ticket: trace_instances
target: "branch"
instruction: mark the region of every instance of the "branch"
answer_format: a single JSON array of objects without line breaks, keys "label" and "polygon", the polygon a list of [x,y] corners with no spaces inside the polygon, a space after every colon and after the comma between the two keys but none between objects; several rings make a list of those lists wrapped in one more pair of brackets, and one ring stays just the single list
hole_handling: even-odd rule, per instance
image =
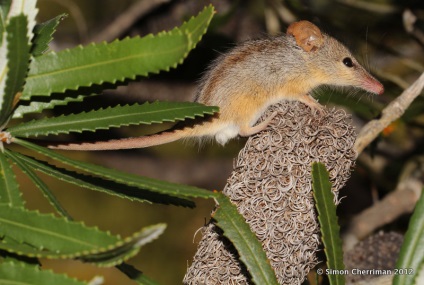
[{"label": "branch", "polygon": [[117,18],[108,26],[90,40],[94,42],[106,41],[110,41],[118,37],[122,32],[126,30],[138,19],[144,15],[158,6],[165,3],[169,2],[171,0],[142,0],[136,2]]},{"label": "branch", "polygon": [[381,118],[377,120],[373,120],[363,127],[359,134],[355,143],[354,149],[358,155],[363,151],[365,147],[373,141],[383,129],[387,127],[390,123],[396,120],[401,117],[412,102],[422,91],[424,87],[424,73],[422,73],[420,77],[408,88],[398,97],[389,104],[382,112]]},{"label": "branch", "polygon": [[399,178],[399,181],[394,191],[390,193],[381,200],[357,215],[351,222],[349,227],[344,234],[345,249],[351,249],[358,241],[363,239],[379,228],[395,220],[404,214],[412,212],[422,192],[423,187],[422,174],[422,169],[424,166],[424,156],[419,156],[409,161],[405,166]]},{"label": "branch", "polygon": [[347,234],[351,234],[355,237],[360,240],[366,237],[376,229],[393,221],[403,214],[410,213],[413,211],[414,207],[420,196],[420,193],[423,185],[420,181],[412,179],[401,183],[396,190],[387,195],[384,199],[365,210],[358,215],[352,220],[350,228]]}]

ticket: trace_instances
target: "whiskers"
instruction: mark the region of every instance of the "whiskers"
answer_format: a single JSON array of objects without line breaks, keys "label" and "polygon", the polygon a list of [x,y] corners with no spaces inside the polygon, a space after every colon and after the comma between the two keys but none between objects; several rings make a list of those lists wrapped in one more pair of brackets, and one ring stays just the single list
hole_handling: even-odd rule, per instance
[{"label": "whiskers", "polygon": [[344,102],[344,105],[353,104],[359,104],[360,101],[364,99],[373,102],[376,95],[370,92],[364,90],[360,88],[347,86],[332,86],[324,85],[314,90],[314,96],[319,100],[321,104],[327,104],[330,102],[336,103],[336,104]]}]

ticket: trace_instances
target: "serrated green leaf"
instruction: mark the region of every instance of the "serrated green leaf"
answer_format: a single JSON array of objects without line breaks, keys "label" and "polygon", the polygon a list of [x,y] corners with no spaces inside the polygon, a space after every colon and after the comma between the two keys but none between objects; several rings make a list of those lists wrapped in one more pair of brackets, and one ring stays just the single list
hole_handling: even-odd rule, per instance
[{"label": "serrated green leaf", "polygon": [[38,12],[38,10],[36,6],[37,1],[18,0],[14,0],[11,5],[10,8],[8,15],[8,19],[10,22],[10,19],[16,16],[23,15],[26,19],[26,35],[28,40],[27,44],[30,44],[31,39],[32,41],[34,26],[35,28],[36,23],[35,19]]},{"label": "serrated green leaf", "polygon": [[224,234],[233,244],[237,250],[241,260],[246,266],[255,284],[267,285],[270,284],[278,284],[275,274],[263,249],[255,234],[251,231],[250,227],[246,222],[243,216],[238,211],[236,206],[232,204],[228,197],[222,194],[216,196],[219,205],[213,217],[217,222],[217,226],[221,228],[224,232]]},{"label": "serrated green leaf", "polygon": [[65,254],[87,251],[94,251],[117,243],[120,239],[107,233],[94,228],[87,227],[81,223],[73,222],[61,217],[56,217],[50,214],[42,214],[35,211],[31,211],[21,208],[13,208],[7,205],[0,205],[0,235],[9,236],[19,242],[29,244],[40,249],[44,249]]},{"label": "serrated green leaf", "polygon": [[19,185],[17,181],[14,173],[12,169],[11,165],[6,158],[3,152],[0,152],[0,204],[8,204],[15,207],[21,207],[24,205],[24,201],[22,200],[21,193],[19,189]]},{"label": "serrated green leaf", "polygon": [[213,5],[208,5],[210,6],[205,7],[203,11],[199,13],[197,17],[192,17],[189,21],[185,22],[180,28],[181,31],[188,35],[189,43],[189,50],[195,48],[197,44],[201,39],[206,32],[215,11]]},{"label": "serrated green leaf", "polygon": [[67,90],[76,90],[80,87],[90,86],[94,84],[101,84],[105,82],[115,83],[127,79],[134,79],[137,75],[144,76],[174,67],[180,62],[187,51],[187,37],[181,33],[167,33],[156,36],[151,35],[141,38],[127,38],[121,41],[117,40],[111,43],[90,44],[84,47],[79,46],[75,48],[58,52],[52,52],[36,57],[31,63],[26,85],[21,99],[28,100],[32,95],[47,96],[55,92],[61,93]]},{"label": "serrated green leaf", "polygon": [[146,189],[154,192],[184,198],[189,197],[207,198],[212,198],[216,195],[211,191],[210,191],[195,187],[173,183],[163,181],[127,173],[84,162],[74,160],[48,149],[34,144],[24,140],[16,138],[13,142],[18,144],[50,158],[61,162],[61,163],[80,170],[88,172],[92,175],[100,176],[105,179],[142,189]]},{"label": "serrated green leaf", "polygon": [[150,226],[144,228],[139,232],[135,234],[131,237],[126,239],[121,245],[115,246],[104,251],[100,251],[94,254],[84,255],[79,258],[86,262],[94,263],[98,266],[107,267],[118,265],[136,255],[139,251],[142,246],[146,244],[151,242],[159,237],[163,233],[166,228],[166,224],[158,224]]},{"label": "serrated green leaf", "polygon": [[64,252],[45,249],[38,249],[26,243],[19,243],[12,240],[0,240],[0,249],[13,254],[34,258],[61,259],[79,259],[85,262],[94,263],[98,266],[103,267],[108,267],[115,266],[132,257],[137,254],[142,246],[155,240],[158,236],[162,234],[166,227],[165,223],[149,226],[137,232],[130,237],[126,238],[123,240],[117,240],[116,243],[101,247],[88,251],[88,250],[62,253]]},{"label": "serrated green leaf", "polygon": [[88,283],[77,280],[61,274],[57,274],[52,271],[48,270],[40,270],[39,266],[31,265],[21,262],[4,262],[0,264],[0,284],[7,285],[44,285],[49,284],[72,285],[88,285]]},{"label": "serrated green leaf", "polygon": [[[83,47],[78,47],[56,53],[52,52],[35,58],[31,63],[29,72],[22,99],[27,100],[33,95],[47,96],[55,92],[63,92],[67,90],[75,90],[81,87],[86,87],[107,82],[114,83],[130,79],[134,79],[138,76],[145,76],[151,73],[157,73],[162,70],[168,70],[182,62],[190,50],[195,44],[195,40],[201,40],[198,37],[199,31],[205,31],[209,22],[204,20],[212,17],[212,8],[207,8],[196,17],[191,19],[184,27],[183,31],[177,28],[169,32],[163,32],[155,36],[151,35],[141,38],[128,38],[118,42],[93,44]],[[199,23],[196,26],[190,23]]]},{"label": "serrated green leaf", "polygon": [[[334,270],[344,270],[342,243],[340,236],[340,230],[336,213],[336,208],[331,190],[331,183],[329,179],[329,175],[324,165],[324,164],[316,162],[312,164],[313,193],[316,205],[324,247],[327,259],[327,268]],[[345,277],[341,274],[332,274],[328,276],[331,285],[335,285],[336,284],[341,285],[345,284]]]},{"label": "serrated green leaf", "polygon": [[149,202],[165,204],[169,204],[193,208],[195,205],[192,201],[167,195],[157,193],[121,184],[95,177],[78,173],[54,166],[18,153],[13,154],[34,170],[42,172],[59,180],[92,190],[99,191],[108,194],[134,201],[135,200],[141,202]]},{"label": "serrated green leaf", "polygon": [[41,24],[37,24],[34,29],[35,36],[33,39],[33,43],[31,51],[31,54],[35,57],[39,56],[46,52],[49,48],[49,44],[53,39],[53,35],[55,31],[60,22],[64,20],[67,16],[66,14],[62,14]]},{"label": "serrated green leaf", "polygon": [[97,94],[93,94],[89,95],[80,95],[76,97],[66,97],[63,99],[54,99],[47,102],[32,101],[28,101],[30,105],[22,105],[22,104],[17,107],[13,113],[13,114],[12,118],[16,119],[21,118],[25,115],[31,113],[40,113],[45,110],[48,109],[52,109],[57,106],[64,106],[72,102],[82,102],[86,97],[90,96],[97,96]]},{"label": "serrated green leaf", "polygon": [[22,160],[16,155],[12,151],[5,150],[5,154],[22,170],[22,172],[26,174],[38,189],[40,189],[44,196],[58,213],[65,217],[70,218],[69,214],[66,211],[60,204],[54,195],[43,181],[28,167],[24,160]]},{"label": "serrated green leaf", "polygon": [[[20,243],[13,243],[2,241],[0,244],[0,248],[11,253],[32,257],[43,258],[59,258],[63,259],[76,258],[80,259],[85,262],[94,263],[98,266],[109,267],[119,264],[137,254],[142,246],[156,239],[166,228],[166,224],[159,224],[146,227],[132,236],[122,240],[109,234],[93,228],[88,228],[79,223],[71,222],[67,220],[60,219],[53,216],[23,209],[18,210],[8,207],[0,207],[0,234],[17,239]],[[96,237],[90,236],[89,240],[83,238],[90,235],[95,235]],[[28,221],[29,216],[33,217]],[[28,245],[36,246],[37,248],[32,247]],[[42,240],[47,238],[47,242]]]},{"label": "serrated green leaf", "polygon": [[0,126],[2,126],[10,117],[13,106],[13,101],[18,92],[22,90],[27,72],[30,58],[27,34],[27,18],[23,15],[10,18],[6,28],[7,34],[6,38],[7,46],[7,63],[6,67],[2,67],[3,70],[0,69],[0,81],[4,80],[4,90],[0,90]]},{"label": "serrated green leaf", "polygon": [[34,120],[29,122],[20,124],[8,129],[12,136],[21,137],[26,137],[55,134],[60,134],[72,132],[93,131],[115,127],[143,124],[147,124],[167,122],[173,122],[213,113],[219,110],[217,107],[204,106],[203,104],[188,102],[156,102],[151,104],[149,103],[110,107],[106,109],[102,109],[64,116]]},{"label": "serrated green leaf", "polygon": [[393,285],[410,285],[417,284],[416,281],[418,274],[422,270],[424,262],[424,191],[422,188],[422,192],[409,223],[408,229],[405,235],[404,242],[403,242],[395,268],[406,270],[404,274],[395,274],[393,281]]},{"label": "serrated green leaf", "polygon": [[157,283],[148,277],[140,271],[131,265],[124,263],[119,265],[118,264],[117,268],[128,277],[135,282],[140,285],[158,285],[158,283]]}]

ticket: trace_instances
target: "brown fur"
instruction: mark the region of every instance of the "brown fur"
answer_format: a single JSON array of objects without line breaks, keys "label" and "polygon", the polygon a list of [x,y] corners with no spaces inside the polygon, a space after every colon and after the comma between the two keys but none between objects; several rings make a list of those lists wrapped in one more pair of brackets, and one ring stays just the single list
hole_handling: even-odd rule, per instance
[{"label": "brown fur", "polygon": [[[188,137],[207,138],[215,138],[219,143],[224,144],[230,139],[238,135],[248,136],[260,131],[266,127],[267,123],[273,116],[269,117],[264,123],[254,126],[258,119],[268,106],[282,100],[295,100],[303,102],[313,109],[321,109],[320,105],[309,96],[312,90],[321,85],[353,86],[374,93],[381,94],[384,90],[382,85],[364,69],[341,43],[320,31],[315,25],[306,20],[290,25],[287,35],[270,39],[257,40],[244,43],[218,58],[207,71],[200,83],[195,101],[208,105],[220,106],[219,114],[192,125],[150,136],[77,145],[61,145],[54,148],[81,150],[97,150],[138,148],[161,144]],[[343,61],[347,58],[351,59],[353,66],[347,66]]]}]

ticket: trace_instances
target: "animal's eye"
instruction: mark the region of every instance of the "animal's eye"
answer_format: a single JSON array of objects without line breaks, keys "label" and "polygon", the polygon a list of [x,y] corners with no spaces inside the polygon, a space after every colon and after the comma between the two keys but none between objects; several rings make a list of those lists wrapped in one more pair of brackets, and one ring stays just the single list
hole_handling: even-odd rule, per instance
[{"label": "animal's eye", "polygon": [[344,65],[350,68],[354,66],[354,65],[351,58],[347,57],[342,60],[344,61],[342,61]]}]

